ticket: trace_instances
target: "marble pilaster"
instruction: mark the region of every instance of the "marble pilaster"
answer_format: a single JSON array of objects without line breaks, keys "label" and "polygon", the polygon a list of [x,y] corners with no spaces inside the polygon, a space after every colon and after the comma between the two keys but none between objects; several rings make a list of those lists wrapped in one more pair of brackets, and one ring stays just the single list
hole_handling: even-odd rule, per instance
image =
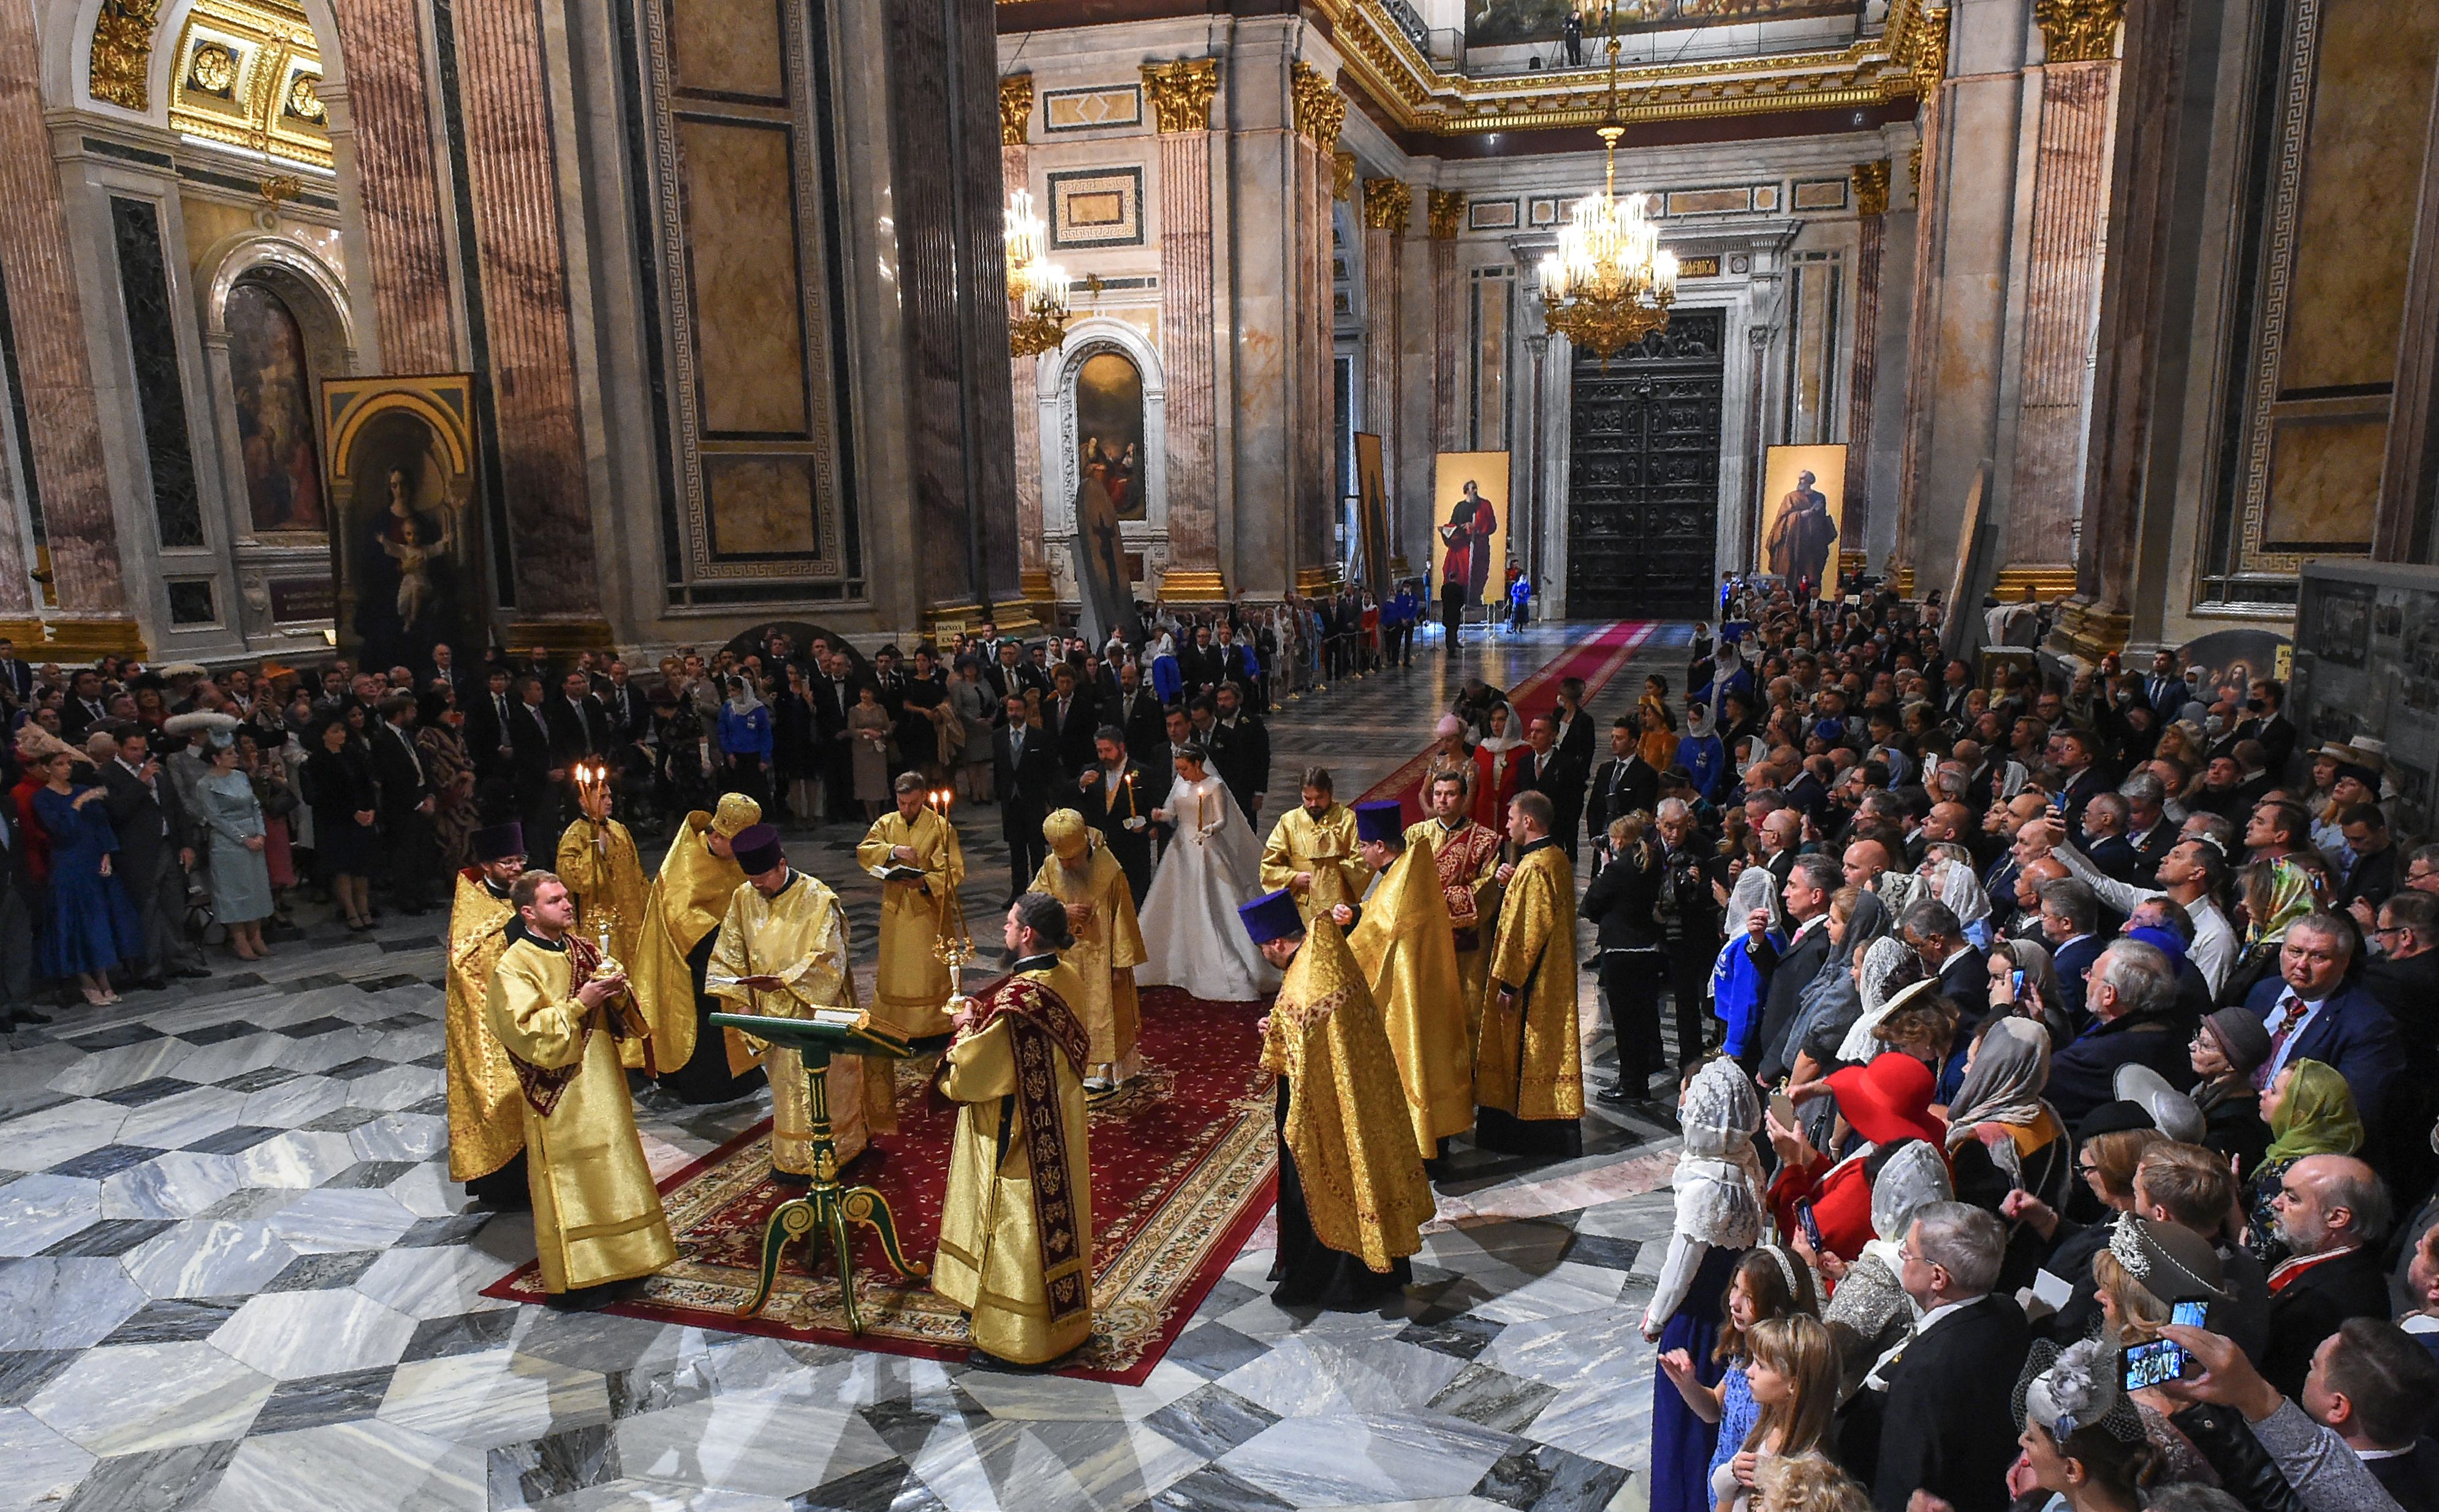
[{"label": "marble pilaster", "polygon": [[2439,515],[2439,92],[2435,90],[2423,150],[2423,168],[2404,307],[2398,362],[2380,492],[2375,515],[2374,559],[2386,561],[2430,562],[2435,551],[2433,515]]},{"label": "marble pilaster", "polygon": [[1848,448],[1844,493],[1843,540],[1860,545],[1867,542],[1871,509],[1869,472],[1877,374],[1886,220],[1892,163],[1884,159],[1854,166],[1852,176],[1860,220],[1853,356],[1849,377]]},{"label": "marble pilaster", "polygon": [[[1014,447],[1014,479],[1021,582],[1027,601],[1048,601],[1054,595],[1043,530],[1041,448],[1039,426],[1031,421],[1038,409],[1039,360],[1031,357],[1015,357],[1010,365]],[[1035,104],[1034,82],[1030,74],[1010,74],[1000,80],[1001,171],[1006,194],[1029,190],[1029,123]],[[1022,314],[1011,295],[1010,321],[1017,321]]]},{"label": "marble pilaster", "polygon": [[1467,340],[1463,285],[1458,267],[1456,240],[1465,205],[1464,191],[1433,189],[1429,199],[1430,261],[1433,285],[1433,447],[1438,452],[1467,450],[1466,438],[1460,435],[1460,417],[1465,411],[1458,377],[1468,367],[1460,358]]},{"label": "marble pilaster", "polygon": [[1297,142],[1294,164],[1297,257],[1290,326],[1293,331],[1297,394],[1288,418],[1293,429],[1291,490],[1296,503],[1292,555],[1293,585],[1299,593],[1316,592],[1337,580],[1340,571],[1336,536],[1338,508],[1331,458],[1333,425],[1333,237],[1337,144],[1348,103],[1329,80],[1310,64],[1298,60],[1290,69]]},{"label": "marble pilaster", "polygon": [[[0,6],[0,189],[11,210],[0,219],[0,285],[13,335],[33,476],[26,481],[41,502],[59,607],[51,614],[62,651],[140,649],[135,626],[127,616],[113,503],[100,440],[101,419],[85,342],[85,322],[70,248],[60,179],[40,99],[41,43],[30,6]],[[30,626],[36,613],[21,525],[0,526],[0,627],[29,646],[41,639]]]},{"label": "marble pilaster", "polygon": [[1161,354],[1166,383],[1167,524],[1169,560],[1160,590],[1164,600],[1223,600],[1227,591],[1220,567],[1217,518],[1218,398],[1216,377],[1210,108],[1219,84],[1216,60],[1188,59],[1142,68],[1142,76],[1158,128],[1161,212]]},{"label": "marble pilaster", "polygon": [[436,373],[461,370],[463,365],[453,311],[450,262],[428,101],[431,90],[424,64],[422,6],[418,0],[352,0],[332,9],[348,75],[347,102],[361,197],[377,328],[366,358],[391,373]]},{"label": "marble pilaster", "polygon": [[1406,539],[1400,527],[1403,363],[1399,346],[1403,324],[1403,240],[1412,207],[1412,187],[1397,180],[1376,179],[1363,183],[1365,312],[1363,428],[1380,436],[1390,542],[1401,543]]},{"label": "marble pilaster", "polygon": [[518,619],[508,631],[514,644],[574,647],[607,644],[611,634],[602,617],[576,380],[566,264],[543,48],[537,11],[526,6],[461,5],[453,9],[473,217],[471,232],[484,271],[482,293],[493,395],[514,553]]}]

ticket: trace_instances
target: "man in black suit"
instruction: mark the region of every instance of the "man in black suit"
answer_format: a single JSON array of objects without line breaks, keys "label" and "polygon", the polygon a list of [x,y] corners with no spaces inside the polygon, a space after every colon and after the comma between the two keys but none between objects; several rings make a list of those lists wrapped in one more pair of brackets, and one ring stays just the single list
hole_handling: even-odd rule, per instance
[{"label": "man in black suit", "polygon": [[845,650],[832,650],[811,683],[817,760],[823,778],[831,820],[855,818],[858,809],[853,794],[852,748],[847,714],[857,702],[852,661]]},{"label": "man in black suit", "polygon": [[582,758],[606,756],[612,743],[612,726],[601,702],[590,690],[589,678],[580,671],[569,671],[562,680],[561,697],[545,705],[545,722],[551,740],[553,766],[571,767]]},{"label": "man in black suit", "polygon": [[1746,921],[1746,952],[1765,981],[1762,1019],[1758,1033],[1748,1040],[1739,1062],[1758,1071],[1765,1081],[1776,1080],[1790,1069],[1791,1058],[1786,1041],[1796,1015],[1799,993],[1818,974],[1831,949],[1827,929],[1829,901],[1843,881],[1838,862],[1824,854],[1796,855],[1781,895],[1794,934],[1783,950],[1770,938],[1771,917],[1767,910],[1755,908]]},{"label": "man in black suit", "polygon": [[143,923],[145,954],[137,971],[139,987],[164,987],[166,976],[203,977],[209,974],[185,929],[189,869],[194,862],[196,835],[175,787],[151,754],[149,732],[140,723],[120,732],[118,756],[100,765],[98,775],[105,792],[104,804],[120,846],[112,865]]},{"label": "man in black suit", "polygon": [[1092,698],[1079,688],[1077,671],[1063,664],[1053,672],[1053,695],[1041,702],[1041,723],[1063,774],[1078,774],[1093,762],[1093,739],[1098,724]]},{"label": "man in black suit", "polygon": [[1181,649],[1179,662],[1185,695],[1190,700],[1199,695],[1208,695],[1225,677],[1224,662],[1214,643],[1209,626],[1198,626],[1195,630],[1192,643]]},{"label": "man in black suit", "polygon": [[2141,855],[2126,835],[2129,805],[2119,792],[2104,791],[2093,795],[2082,809],[2083,852],[2095,869],[2113,881],[2132,884],[2141,867]]},{"label": "man in black suit", "polygon": [[1906,906],[1900,921],[1903,942],[1914,952],[1927,973],[1940,979],[1939,994],[1958,1007],[1959,1020],[1955,1033],[1958,1042],[1968,1042],[1989,1011],[1986,958],[1967,938],[1954,912],[1934,898],[1921,898]]},{"label": "man in black suit", "polygon": [[1131,659],[1120,664],[1117,672],[1119,692],[1103,715],[1105,722],[1123,731],[1127,749],[1131,757],[1149,766],[1166,741],[1165,712],[1157,697],[1142,685],[1140,669]]},{"label": "man in black suit", "polygon": [[641,691],[631,684],[629,667],[623,661],[614,660],[609,667],[606,682],[595,695],[604,713],[612,743],[622,745],[635,738],[650,712]]},{"label": "man in black suit", "polygon": [[1220,668],[1220,685],[1234,682],[1245,689],[1254,686],[1259,672],[1258,658],[1254,655],[1250,647],[1237,638],[1233,626],[1223,622],[1218,629],[1215,649]]},{"label": "man in black suit", "polygon": [[1142,764],[1130,758],[1123,734],[1115,725],[1105,725],[1095,734],[1094,760],[1077,775],[1077,808],[1089,827],[1101,831],[1112,855],[1127,874],[1130,891],[1139,906],[1148,890],[1152,868],[1150,813],[1166,794],[1167,784],[1154,777]]},{"label": "man in black suit", "polygon": [[1011,639],[999,641],[993,660],[984,667],[984,681],[991,687],[995,700],[1003,701],[1011,693],[1022,693],[1028,685],[1024,673],[1023,649],[1019,643]]},{"label": "man in black suit", "polygon": [[1054,796],[1059,784],[1059,762],[1047,732],[1029,724],[1022,693],[1003,700],[1003,723],[993,733],[994,792],[1001,808],[1004,836],[1009,847],[1014,897],[1026,891],[1039,872],[1046,852],[1041,826],[1054,806]]},{"label": "man in black suit", "polygon": [[90,667],[77,669],[70,678],[70,693],[60,710],[62,734],[70,743],[80,744],[88,728],[106,719],[106,698],[99,671]]},{"label": "man in black suit", "polygon": [[466,707],[479,691],[479,679],[476,674],[458,662],[452,648],[444,643],[433,647],[430,673],[423,679],[422,687],[429,688],[433,683],[446,683],[454,694],[460,706]]},{"label": "man in black suit", "polygon": [[[545,709],[543,679],[528,673],[518,685],[519,700],[512,707],[507,725],[511,754],[507,768],[507,792],[527,835],[555,838],[563,827],[560,816],[559,785],[567,779],[568,770],[556,758],[553,735]],[[556,839],[532,841],[537,847],[547,844],[555,854]]]},{"label": "man in black suit", "polygon": [[2091,885],[2078,880],[2063,876],[2042,880],[2037,886],[2041,937],[2051,952],[2063,1007],[2071,1024],[2079,1031],[2087,1022],[2085,973],[2097,959],[2106,941],[2099,934],[2099,904]]},{"label": "man in black suit", "polygon": [[2165,953],[2142,940],[2120,939],[2102,951],[2091,969],[2088,997],[2092,1025],[2053,1056],[2045,1097],[2071,1128],[2078,1127],[2089,1112],[2116,1098],[2115,1075],[2122,1066],[2145,1064],[2177,1087],[2190,1086],[2193,1079],[2187,1049],[2191,1032],[2181,1018],[2176,969]]},{"label": "man in black suit", "polygon": [[2234,752],[2236,745],[2245,740],[2256,741],[2264,748],[2261,768],[2271,775],[2273,782],[2283,776],[2297,742],[2297,729],[2284,715],[2285,685],[2274,679],[2256,679],[2251,684],[2245,707],[2248,717],[2210,748],[2212,756]]},{"label": "man in black suit", "polygon": [[412,727],[418,708],[412,695],[394,695],[380,705],[381,723],[370,735],[372,763],[379,789],[379,822],[393,899],[403,914],[417,916],[428,910],[438,871],[431,818],[436,804],[429,780],[413,742]]},{"label": "man in black suit", "polygon": [[1871,1488],[1878,1512],[1903,1512],[1918,1488],[1960,1512],[2003,1512],[2009,1503],[2006,1475],[2019,1451],[2010,1398],[2031,1343],[2023,1312],[2011,1297],[1991,1294],[2005,1246],[2005,1233],[1994,1217],[1967,1203],[1937,1202],[1919,1209],[1900,1246],[1899,1280],[1921,1318],[1890,1369]]},{"label": "man in black suit", "polygon": [[2377,1253],[2394,1211],[2385,1185],[2370,1166],[2349,1155],[2312,1155],[2297,1161],[2282,1175],[2279,1192],[2270,1200],[2277,1234],[2292,1255],[2270,1272],[2269,1340],[2259,1363],[2261,1375],[2282,1394],[2300,1399],[2316,1350],[2351,1317],[2388,1318],[2390,1310],[2387,1279]]},{"label": "man in black suit", "polygon": [[1572,864],[1577,854],[1581,819],[1585,804],[1588,771],[1558,748],[1559,720],[1554,712],[1534,716],[1526,737],[1530,750],[1519,774],[1518,792],[1540,792],[1551,800],[1554,816],[1554,835],[1562,836]]},{"label": "man in black suit", "polygon": [[15,703],[23,704],[30,699],[34,679],[33,667],[16,657],[13,640],[0,636],[0,692]]},{"label": "man in black suit", "polygon": [[2190,697],[2183,678],[2177,666],[2177,655],[2174,650],[2163,649],[2154,652],[2152,670],[2143,683],[2145,701],[2163,723],[2176,719]]},{"label": "man in black suit", "polygon": [[2053,739],[2064,783],[2058,793],[2064,802],[2064,816],[2071,831],[2080,827],[2085,808],[2092,798],[2110,789],[2108,774],[2099,767],[2096,741],[2088,732],[2072,728],[2058,732]]},{"label": "man in black suit", "polygon": [[2147,889],[2159,887],[2158,868],[2181,839],[2180,827],[2167,819],[2164,812],[2165,790],[2159,776],[2145,769],[2130,774],[2120,785],[2118,792],[2127,803],[2125,836],[2136,854],[2131,881],[2136,886]]},{"label": "man in black suit", "polygon": [[1267,792],[1272,762],[1270,736],[1265,721],[1246,706],[1243,684],[1230,680],[1220,684],[1214,696],[1220,774],[1250,827],[1260,834],[1259,815]]},{"label": "man in black suit", "polygon": [[1650,814],[1658,801],[1659,773],[1639,757],[1637,722],[1621,717],[1613,721],[1610,740],[1611,759],[1602,763],[1593,777],[1585,813],[1585,829],[1591,837],[1596,862],[1606,862],[1608,824],[1622,814],[1638,811]]}]

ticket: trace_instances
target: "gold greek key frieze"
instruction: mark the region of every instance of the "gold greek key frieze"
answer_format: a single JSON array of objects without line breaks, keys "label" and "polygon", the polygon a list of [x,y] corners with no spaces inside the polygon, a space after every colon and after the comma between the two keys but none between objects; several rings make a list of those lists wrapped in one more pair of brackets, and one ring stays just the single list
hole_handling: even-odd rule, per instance
[{"label": "gold greek key frieze", "polygon": [[149,72],[153,35],[158,21],[159,0],[104,0],[96,20],[91,45],[89,90],[95,99],[140,112],[149,109]]},{"label": "gold greek key frieze", "polygon": [[1412,209],[1412,188],[1398,180],[1365,180],[1363,187],[1363,219],[1367,228],[1387,230],[1394,236],[1403,237]]},{"label": "gold greek key frieze", "polygon": [[1034,80],[1030,74],[1011,74],[1001,79],[999,88],[999,108],[1003,146],[1021,146],[1026,144],[1029,122],[1035,100]]},{"label": "gold greek key frieze", "polygon": [[1211,107],[1218,85],[1216,58],[1179,59],[1169,63],[1142,66],[1141,74],[1145,89],[1153,105],[1157,131],[1163,134],[1208,131]]},{"label": "gold greek key frieze", "polygon": [[1428,210],[1430,238],[1435,240],[1451,240],[1457,236],[1466,201],[1466,194],[1460,190],[1429,190]]},{"label": "gold greek key frieze", "polygon": [[1356,153],[1345,151],[1338,151],[1333,155],[1333,200],[1353,203],[1358,177]]},{"label": "gold greek key frieze", "polygon": [[2124,0],[2037,0],[2034,16],[2044,37],[2047,63],[2108,61],[2114,56],[2115,32],[2123,13]]},{"label": "gold greek key frieze", "polygon": [[1291,65],[1291,92],[1295,130],[1326,152],[1334,152],[1344,123],[1347,103],[1333,82],[1306,62],[1298,61]]},{"label": "gold greek key frieze", "polygon": [[1856,205],[1860,215],[1874,217],[1885,215],[1889,207],[1892,166],[1891,160],[1882,160],[1854,165],[1851,175],[1856,194]]}]

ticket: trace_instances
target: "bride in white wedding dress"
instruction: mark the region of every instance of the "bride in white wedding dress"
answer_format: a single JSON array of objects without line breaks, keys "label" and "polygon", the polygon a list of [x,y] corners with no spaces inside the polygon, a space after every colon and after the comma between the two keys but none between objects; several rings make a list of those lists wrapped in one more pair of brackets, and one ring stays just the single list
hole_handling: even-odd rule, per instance
[{"label": "bride in white wedding dress", "polygon": [[1220,778],[1208,773],[1201,746],[1183,746],[1174,764],[1178,776],[1166,801],[1150,817],[1172,827],[1172,836],[1139,915],[1148,958],[1135,971],[1141,986],[1173,985],[1211,1003],[1254,1001],[1278,988],[1282,977],[1253,944],[1237,915],[1237,906],[1260,894],[1260,845]]}]

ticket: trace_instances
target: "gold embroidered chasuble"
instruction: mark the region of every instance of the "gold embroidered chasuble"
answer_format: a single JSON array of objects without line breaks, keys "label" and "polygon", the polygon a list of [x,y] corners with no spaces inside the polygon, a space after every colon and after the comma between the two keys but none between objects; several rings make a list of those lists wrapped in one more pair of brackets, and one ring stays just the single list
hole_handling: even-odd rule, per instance
[{"label": "gold embroidered chasuble", "polygon": [[[733,860],[712,853],[706,842],[713,815],[698,810],[688,814],[674,838],[647,898],[635,955],[625,960],[631,970],[631,990],[653,1029],[656,1058],[666,1074],[685,1067],[694,1055],[698,1030],[696,982],[687,957],[721,922],[736,888],[743,883],[743,873]],[[724,1046],[730,1074],[741,1074],[756,1059],[740,1035],[729,1030]]]},{"label": "gold embroidered chasuble", "polygon": [[546,1112],[529,1092],[519,1097],[528,1151],[528,1176],[541,1275],[548,1290],[559,1292],[647,1275],[670,1264],[677,1253],[635,1126],[628,1086],[605,1011],[585,1009],[576,998],[570,952],[521,934],[501,955],[490,979],[485,1020],[507,1054],[526,1063],[525,1088],[560,1080],[533,1073],[567,1073]]},{"label": "gold embroidered chasuble", "polygon": [[1374,1272],[1387,1271],[1394,1259],[1419,1252],[1419,1226],[1434,1215],[1435,1203],[1425,1177],[1409,1110],[1383,1023],[1358,962],[1337,926],[1326,916],[1315,919],[1273,1005],[1262,1050],[1263,1065],[1288,1078],[1290,1102],[1284,1130],[1314,1234],[1329,1249],[1361,1258]]},{"label": "gold embroidered chasuble", "polygon": [[445,1054],[451,1180],[464,1183],[490,1174],[507,1165],[525,1145],[517,1076],[483,1015],[492,971],[507,943],[507,931],[517,916],[507,896],[492,892],[478,869],[467,868],[456,875],[447,948]]},{"label": "gold embroidered chasuble", "polygon": [[[1571,863],[1554,838],[1529,845],[1507,883],[1492,949],[1475,1076],[1476,1102],[1526,1120],[1576,1119],[1583,1113],[1576,959],[1576,896]],[[1504,1008],[1498,1002],[1503,987],[1514,988],[1513,1005]]]},{"label": "gold embroidered chasuble", "polygon": [[1273,829],[1260,863],[1260,881],[1266,890],[1289,889],[1295,873],[1309,872],[1314,880],[1309,891],[1293,895],[1296,905],[1309,925],[1317,909],[1359,901],[1372,873],[1357,851],[1356,819],[1351,808],[1335,802],[1318,818],[1300,806],[1284,813]]},{"label": "gold embroidered chasuble", "polygon": [[[818,880],[793,871],[779,895],[766,899],[749,881],[733,893],[711,957],[709,991],[736,1012],[801,1019],[823,1007],[852,1010],[857,1006],[844,913],[833,891]],[[835,1157],[841,1166],[864,1151],[871,1130],[895,1128],[891,1061],[877,1058],[840,1056],[832,1058],[827,1077]],[[772,1163],[775,1169],[794,1175],[814,1175],[810,1147],[811,1115],[810,1088],[801,1052],[746,1037],[767,1071],[773,1096]],[[765,991],[717,979],[766,974],[781,977],[782,987]]]},{"label": "gold embroidered chasuble", "polygon": [[1432,852],[1450,916],[1460,975],[1464,984],[1469,1057],[1478,1045],[1488,965],[1503,889],[1496,877],[1503,844],[1497,831],[1468,819],[1452,830],[1433,817],[1407,828],[1408,849]]},{"label": "gold embroidered chasuble", "polygon": [[[944,1055],[939,1088],[960,1107],[933,1272],[934,1290],[969,1311],[971,1343],[999,1359],[1028,1364],[1047,1362],[1081,1345],[1091,1336],[1092,1232],[1086,1101],[1081,1079],[1088,1037],[1067,1005],[1082,987],[1074,969],[1051,957],[1034,957],[980,997],[980,1024],[960,1035]],[[1046,1157],[1053,1144],[1062,1158],[1053,1165]]]},{"label": "gold embroidered chasuble", "polygon": [[1077,944],[1061,955],[1080,980],[1077,994],[1069,1004],[1091,1035],[1089,1074],[1133,1075],[1141,1013],[1133,968],[1145,961],[1147,953],[1127,877],[1097,830],[1088,830],[1090,850],[1072,863],[1055,854],[1046,859],[1031,886],[1067,905],[1086,905],[1093,911],[1076,934]]},{"label": "gold embroidered chasuble", "polygon": [[[557,850],[556,872],[576,900],[579,919],[574,932],[597,943],[602,923],[606,918],[612,956],[634,971],[650,892],[633,838],[626,826],[614,819],[597,827],[590,819],[579,817],[563,832]],[[644,1066],[640,1041],[620,1041],[622,1062],[631,1070]],[[656,1041],[667,1032],[647,1007]],[[655,1056],[664,1053],[656,1042]]]},{"label": "gold embroidered chasuble", "polygon": [[922,881],[884,881],[874,1017],[911,1040],[946,1033],[951,1025],[944,1006],[952,987],[948,969],[935,953],[946,902],[966,875],[961,845],[952,823],[931,809],[921,809],[911,824],[893,809],[877,820],[857,848],[857,863],[868,871],[891,865],[894,846],[909,845],[917,853]]},{"label": "gold embroidered chasuble", "polygon": [[1473,1122],[1472,1062],[1465,1012],[1465,997],[1446,903],[1431,850],[1409,848],[1397,856],[1380,877],[1345,941],[1363,972],[1396,1061],[1421,1158],[1434,1157],[1438,1139],[1469,1130]]}]

